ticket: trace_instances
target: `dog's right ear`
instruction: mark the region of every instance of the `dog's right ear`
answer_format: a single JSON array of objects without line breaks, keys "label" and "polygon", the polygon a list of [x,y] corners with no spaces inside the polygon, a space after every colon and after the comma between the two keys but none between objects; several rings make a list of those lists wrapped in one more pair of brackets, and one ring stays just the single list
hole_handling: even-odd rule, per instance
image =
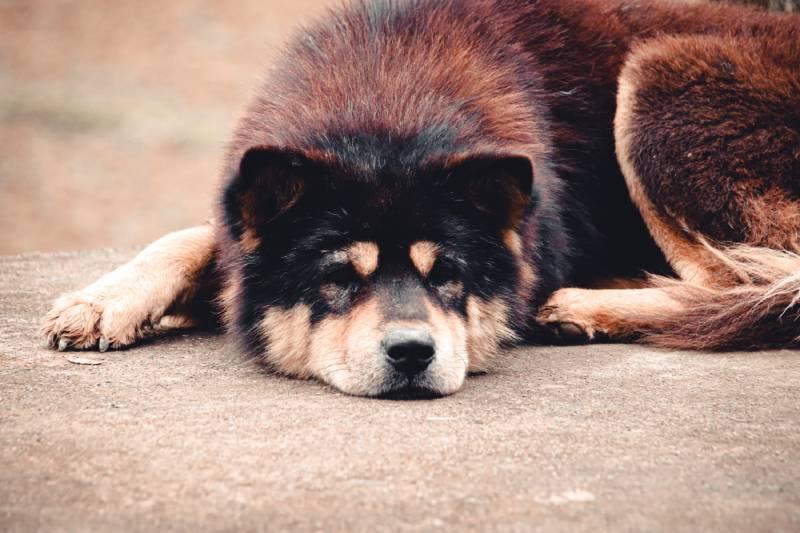
[{"label": "dog's right ear", "polygon": [[255,230],[279,218],[290,210],[302,197],[308,188],[307,179],[315,164],[300,153],[285,149],[268,147],[250,148],[241,159],[238,169],[225,188],[223,196],[224,210],[228,224],[236,239],[249,230]]}]

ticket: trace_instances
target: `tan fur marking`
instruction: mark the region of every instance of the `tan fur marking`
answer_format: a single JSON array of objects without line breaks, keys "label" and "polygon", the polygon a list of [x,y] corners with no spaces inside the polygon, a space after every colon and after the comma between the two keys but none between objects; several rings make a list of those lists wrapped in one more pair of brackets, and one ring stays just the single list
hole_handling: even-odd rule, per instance
[{"label": "tan fur marking", "polygon": [[311,333],[311,312],[309,306],[300,304],[290,309],[271,308],[267,310],[259,325],[262,336],[267,342],[267,352],[263,359],[285,374],[301,378],[308,378],[312,376],[309,364],[309,349]]},{"label": "tan fur marking", "polygon": [[606,278],[594,281],[588,284],[588,288],[593,289],[637,289],[650,287],[653,285],[646,278]]},{"label": "tan fur marking", "polygon": [[323,319],[313,330],[311,334],[309,365],[314,375],[343,391],[352,394],[371,394],[377,392],[382,386],[384,377],[378,364],[379,350],[382,334],[383,318],[377,298],[372,298],[356,306],[349,314],[342,316],[331,316]]},{"label": "tan fur marking", "polygon": [[229,269],[224,280],[223,286],[217,300],[220,309],[222,313],[222,320],[224,325],[230,329],[236,320],[237,308],[237,301],[242,289],[242,280],[240,272],[233,269]]},{"label": "tan fur marking", "polygon": [[148,246],[132,260],[113,271],[83,290],[60,297],[46,317],[41,331],[51,345],[84,349],[98,346],[102,349],[126,346],[141,338],[147,326],[158,323],[170,307],[180,301],[188,302],[197,291],[200,275],[211,260],[215,247],[214,230],[210,223],[168,234]]},{"label": "tan fur marking", "polygon": [[347,248],[346,252],[349,260],[358,274],[365,278],[370,276],[378,267],[379,253],[379,248],[375,242],[361,241],[353,244]]},{"label": "tan fur marking", "polygon": [[502,239],[504,244],[509,251],[516,257],[522,257],[523,252],[522,241],[520,235],[515,231],[510,229],[505,231],[504,231]]},{"label": "tan fur marking", "polygon": [[653,287],[640,289],[591,289],[567,288],[556,291],[542,308],[537,318],[537,322],[543,325],[550,326],[557,324],[571,324],[581,329],[590,341],[595,339],[598,334],[603,334],[614,340],[626,340],[642,331],[646,331],[652,318],[680,312],[683,308],[679,302],[671,297],[667,290]]},{"label": "tan fur marking", "polygon": [[454,312],[444,311],[426,300],[425,304],[428,314],[428,324],[436,344],[436,358],[433,363],[433,371],[437,373],[438,381],[437,387],[442,391],[453,392],[462,386],[466,372],[471,370],[469,353],[467,347],[467,326],[463,318]]},{"label": "tan fur marking", "polygon": [[412,262],[422,277],[427,277],[436,261],[438,250],[438,246],[432,242],[428,241],[417,241],[410,246],[409,253]]},{"label": "tan fur marking", "polygon": [[242,248],[245,252],[252,252],[256,250],[261,243],[261,239],[258,237],[253,229],[247,226],[243,231],[240,239],[240,243]]},{"label": "tan fur marking", "polygon": [[190,315],[176,314],[170,314],[161,318],[158,324],[158,329],[162,330],[177,329],[185,329],[198,326],[196,322]]},{"label": "tan fur marking", "polygon": [[474,372],[487,370],[492,359],[496,358],[499,353],[503,343],[514,341],[517,336],[509,326],[508,322],[509,308],[500,298],[486,301],[473,296],[467,298],[467,344],[469,356],[469,370]]},{"label": "tan fur marking", "polygon": [[800,202],[790,196],[787,192],[773,189],[765,191],[762,196],[752,195],[749,199],[749,209],[746,214],[750,231],[748,238],[749,244],[800,253]]},{"label": "tan fur marking", "polygon": [[[461,357],[468,363],[468,355],[465,350],[467,333],[465,321],[455,313],[451,312],[446,312],[426,301],[426,305],[430,319],[429,321],[432,329],[434,338],[439,340],[440,346],[444,337],[451,336],[450,342],[457,353],[457,357]],[[438,346],[440,352],[442,347]],[[462,347],[459,351],[458,347]]]},{"label": "tan fur marking", "polygon": [[511,252],[515,259],[519,278],[519,283],[517,287],[517,295],[520,300],[528,299],[536,281],[536,274],[533,268],[524,257],[522,241],[520,235],[512,229],[508,229],[503,234],[503,242],[507,249]]}]

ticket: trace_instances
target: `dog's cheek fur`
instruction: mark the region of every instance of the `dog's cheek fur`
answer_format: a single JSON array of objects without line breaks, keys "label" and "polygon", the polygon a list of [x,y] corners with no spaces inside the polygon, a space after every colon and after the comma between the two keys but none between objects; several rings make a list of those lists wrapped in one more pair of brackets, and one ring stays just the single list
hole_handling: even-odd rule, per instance
[{"label": "dog's cheek fur", "polygon": [[436,344],[436,357],[429,370],[429,387],[443,394],[450,394],[460,389],[463,385],[469,366],[469,357],[467,349],[467,330],[464,318],[452,310],[444,310],[427,300],[426,305],[428,317],[428,324]]},{"label": "dog's cheek fur", "polygon": [[309,362],[309,347],[311,336],[311,308],[301,303],[289,309],[274,307],[267,309],[258,327],[265,346],[263,361],[276,370],[284,374],[300,378],[310,378],[312,374]]},{"label": "dog's cheek fur", "polygon": [[484,372],[490,367],[492,360],[499,355],[503,347],[518,340],[518,336],[511,324],[511,308],[502,298],[498,297],[487,300],[474,296],[468,296],[467,301],[467,323],[466,342],[469,355],[469,372]]},{"label": "dog's cheek fur", "polygon": [[219,310],[222,323],[228,331],[233,331],[234,327],[237,322],[238,310],[238,302],[241,297],[242,291],[242,278],[240,270],[230,267],[222,273],[221,289],[217,301],[217,307]]},{"label": "dog's cheek fur", "polygon": [[[537,274],[534,268],[534,262],[526,259],[525,252],[521,236],[515,229],[508,229],[503,232],[502,238],[504,246],[508,249],[512,256],[517,270],[517,276],[515,288],[515,302],[530,302],[537,285]],[[527,314],[528,310],[524,308],[523,312]]]},{"label": "dog's cheek fur", "polygon": [[380,344],[382,337],[382,325],[383,319],[378,300],[374,298],[370,298],[355,305],[349,313],[342,315],[330,315],[317,322],[311,330],[309,341],[308,367],[314,376],[346,393],[360,395],[372,395],[382,392],[382,388],[386,386],[384,364],[380,357]]}]

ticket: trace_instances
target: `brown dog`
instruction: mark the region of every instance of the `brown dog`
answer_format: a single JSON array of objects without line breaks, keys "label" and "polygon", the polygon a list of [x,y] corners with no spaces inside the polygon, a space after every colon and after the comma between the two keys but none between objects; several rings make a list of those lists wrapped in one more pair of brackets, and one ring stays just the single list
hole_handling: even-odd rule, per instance
[{"label": "brown dog", "polygon": [[216,222],[166,236],[121,268],[82,291],[61,297],[45,321],[44,334],[59,349],[121,348],[138,340],[149,325],[190,325],[192,313],[214,301],[223,322],[248,351],[284,374],[321,379],[348,393],[366,395],[443,395],[460,389],[467,372],[485,370],[506,345],[524,341],[640,340],[667,346],[709,349],[796,345],[800,334],[800,155],[800,18],[739,8],[637,0],[413,0],[398,2],[376,0],[343,7],[301,34],[290,44],[236,131],[229,153]]}]

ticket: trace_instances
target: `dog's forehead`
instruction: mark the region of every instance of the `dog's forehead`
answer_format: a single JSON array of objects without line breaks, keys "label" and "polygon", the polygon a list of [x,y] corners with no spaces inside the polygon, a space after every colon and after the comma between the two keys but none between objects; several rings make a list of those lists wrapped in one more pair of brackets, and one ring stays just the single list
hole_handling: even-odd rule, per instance
[{"label": "dog's forehead", "polygon": [[431,160],[442,154],[450,154],[458,151],[457,141],[458,133],[453,123],[442,122],[428,125],[408,133],[399,133],[386,127],[361,125],[355,130],[326,131],[322,134],[310,134],[312,149],[324,153],[356,180],[366,182],[374,182],[378,180],[386,183],[399,182],[413,178]]},{"label": "dog's forehead", "polygon": [[400,188],[383,184],[344,183],[331,192],[320,191],[321,198],[311,214],[317,222],[312,225],[313,232],[326,240],[325,247],[338,249],[358,241],[369,241],[375,243],[384,254],[389,254],[399,247],[407,248],[411,242],[425,238],[433,227],[440,225],[442,218],[437,216],[444,208],[441,203],[437,205],[435,193],[422,184]]}]

